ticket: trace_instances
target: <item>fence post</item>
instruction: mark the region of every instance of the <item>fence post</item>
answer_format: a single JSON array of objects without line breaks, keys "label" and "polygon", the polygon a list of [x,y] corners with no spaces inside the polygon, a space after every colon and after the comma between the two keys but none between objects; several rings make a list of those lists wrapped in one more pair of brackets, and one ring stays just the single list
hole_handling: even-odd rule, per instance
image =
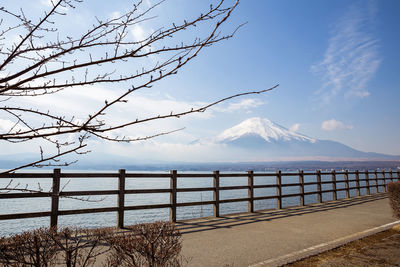
[{"label": "fence post", "polygon": [[350,196],[349,187],[349,181],[348,170],[345,170],[344,177],[345,181],[346,197],[347,198],[351,197]]},{"label": "fence post", "polygon": [[358,196],[360,196],[361,195],[360,190],[359,174],[359,172],[357,169],[355,172],[356,183],[357,195]]},{"label": "fence post", "polygon": [[248,199],[249,197],[248,206],[248,212],[254,213],[254,174],[252,170],[250,171],[248,171],[248,187],[249,185],[248,192]]},{"label": "fence post", "polygon": [[336,179],[336,174],[335,170],[332,170],[332,191],[333,189],[332,196],[333,200],[337,200],[337,189],[336,184],[337,186]]},{"label": "fence post", "polygon": [[375,193],[379,193],[379,188],[378,181],[377,170],[375,170],[374,173],[375,187]]},{"label": "fence post", "polygon": [[177,201],[177,170],[171,170],[170,175],[171,173],[170,180],[170,187],[171,191],[170,196],[170,206],[171,204],[170,211],[170,221],[172,222],[176,222],[176,215],[177,205],[176,207]]},{"label": "fence post", "polygon": [[117,227],[119,228],[123,228],[124,226],[124,218],[125,190],[126,173],[125,169],[121,169],[119,170],[118,179],[118,203],[117,222]]},{"label": "fence post", "polygon": [[390,182],[393,182],[393,172],[391,169],[389,173]]},{"label": "fence post", "polygon": [[281,183],[282,185],[281,176],[281,172],[280,170],[276,172],[276,183],[277,203],[277,209],[282,209],[282,188]]},{"label": "fence post", "polygon": [[371,194],[370,191],[369,175],[369,174],[368,170],[365,170],[365,177],[366,181],[367,193],[369,195]]},{"label": "fence post", "polygon": [[55,228],[57,228],[58,220],[59,199],[60,183],[60,179],[61,171],[58,167],[57,169],[53,169],[52,193],[51,196],[51,212],[50,223],[50,227]]},{"label": "fence post", "polygon": [[299,170],[299,180],[300,188],[299,186],[300,194],[300,205],[303,206],[305,205],[304,194],[304,175],[303,170]]},{"label": "fence post", "polygon": [[321,190],[322,192],[321,179],[321,170],[318,170],[316,171],[317,185],[318,199],[318,203],[322,203],[322,194]]},{"label": "fence post", "polygon": [[219,181],[220,179],[219,175],[219,171],[214,171],[214,179],[213,177],[214,191],[213,198],[215,202],[213,209],[214,217],[219,217],[219,207],[220,209],[219,202],[219,187],[220,183]]},{"label": "fence post", "polygon": [[387,192],[386,184],[386,180],[385,171],[384,170],[382,171],[383,185],[384,187],[383,192]]}]

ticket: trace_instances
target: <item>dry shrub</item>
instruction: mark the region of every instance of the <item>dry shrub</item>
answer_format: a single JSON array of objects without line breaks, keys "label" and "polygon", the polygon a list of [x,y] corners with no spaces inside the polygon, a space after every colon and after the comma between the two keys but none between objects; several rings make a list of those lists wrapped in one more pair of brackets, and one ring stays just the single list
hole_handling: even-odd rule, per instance
[{"label": "dry shrub", "polygon": [[20,234],[13,235],[7,238],[3,237],[0,240],[0,260],[1,266],[11,266],[15,267],[24,266],[29,266],[42,267],[53,266],[54,261],[57,249],[53,240],[51,237],[56,232],[52,229],[40,228],[36,230],[24,232]]},{"label": "dry shrub", "polygon": [[100,229],[92,230],[81,228],[67,228],[69,227],[61,229],[57,234],[51,236],[57,247],[59,253],[57,256],[57,263],[62,264],[68,267],[72,267],[79,266],[83,267],[90,266],[94,266],[96,262],[96,257],[107,252],[109,250],[105,241],[108,235],[110,235],[111,231],[107,229]]},{"label": "dry shrub", "polygon": [[106,266],[147,266],[151,267],[172,266],[182,266],[182,260],[179,255],[181,250],[181,235],[173,223],[167,222],[156,222],[152,223],[140,224],[128,227],[129,231],[116,235],[110,236],[108,241],[111,246],[111,252],[106,262]]},{"label": "dry shrub", "polygon": [[390,202],[391,207],[393,212],[393,216],[400,219],[400,181],[396,181],[398,182],[392,182],[387,185],[388,191],[388,195]]},{"label": "dry shrub", "polygon": [[106,229],[93,230],[77,228],[64,228],[57,232],[55,229],[40,228],[36,230],[10,236],[0,238],[0,266],[9,266],[18,267],[23,266],[46,267],[58,264],[69,267],[81,266],[82,267],[95,265],[96,257],[110,250],[104,241],[111,231]]}]

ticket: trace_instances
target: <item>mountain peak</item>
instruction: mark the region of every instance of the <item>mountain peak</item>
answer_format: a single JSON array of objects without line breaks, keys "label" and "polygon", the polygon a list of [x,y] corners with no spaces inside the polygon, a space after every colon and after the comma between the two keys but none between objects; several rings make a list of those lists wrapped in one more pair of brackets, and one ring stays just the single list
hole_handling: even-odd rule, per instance
[{"label": "mountain peak", "polygon": [[221,142],[228,141],[233,141],[241,137],[248,136],[259,136],[268,142],[297,140],[300,141],[306,141],[314,143],[316,140],[300,134],[295,132],[290,131],[286,128],[275,123],[266,118],[254,117],[248,119],[233,127],[226,130],[217,136],[217,141]]}]

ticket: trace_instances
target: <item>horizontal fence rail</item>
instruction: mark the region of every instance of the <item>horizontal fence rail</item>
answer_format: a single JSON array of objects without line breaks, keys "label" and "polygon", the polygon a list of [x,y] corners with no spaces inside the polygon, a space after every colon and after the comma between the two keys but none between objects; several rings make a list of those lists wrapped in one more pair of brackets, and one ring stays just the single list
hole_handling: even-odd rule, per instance
[{"label": "horizontal fence rail", "polygon": [[[338,200],[338,192],[344,191],[346,198],[351,197],[350,190],[356,190],[356,196],[361,196],[361,189],[365,189],[367,195],[371,194],[371,188],[374,193],[386,192],[388,182],[400,181],[400,171],[339,171],[323,172],[319,170],[312,172],[305,172],[301,171],[286,173],[279,171],[275,173],[255,173],[251,171],[243,173],[221,173],[217,171],[210,173],[178,173],[175,169],[168,173],[130,173],[122,169],[114,173],[65,173],[58,169],[54,169],[52,173],[0,173],[0,180],[28,178],[45,178],[52,179],[51,192],[22,192],[16,193],[12,190],[0,192],[0,199],[30,198],[45,197],[51,198],[51,210],[43,212],[0,214],[0,220],[8,220],[41,217],[50,217],[50,227],[56,227],[58,223],[58,216],[90,213],[117,212],[117,227],[124,228],[124,211],[169,208],[170,221],[177,222],[177,207],[205,205],[213,205],[213,216],[220,217],[220,203],[248,202],[248,212],[254,212],[254,202],[260,200],[276,199],[276,209],[282,209],[282,198],[298,197],[301,206],[305,206],[305,196],[316,195],[318,204],[324,202],[322,195],[328,193],[332,193],[332,200]],[[118,179],[118,187],[113,190],[79,191],[61,191],[60,186],[61,178],[73,179],[78,178],[113,178]],[[117,206],[96,208],[59,210],[59,199],[63,197],[96,196],[101,195],[117,195]],[[155,194],[158,193],[167,193],[171,196],[169,203],[129,206],[125,205],[125,196],[129,194]],[[130,178],[162,178],[169,179],[171,185],[166,189],[126,189],[126,181]],[[213,191],[213,200],[209,201],[183,202],[177,202],[177,194],[184,192],[206,192]],[[178,187],[178,180],[186,178],[203,178],[212,179],[213,187]],[[226,199],[220,199],[220,192],[225,190],[247,190],[247,197]],[[221,186],[220,178],[229,178],[234,179],[238,177],[247,178],[247,185],[229,186]],[[261,188],[275,188],[277,194],[273,195],[255,196],[254,190]],[[254,180],[258,177],[263,177],[271,181],[275,180],[274,184],[255,184]],[[299,193],[283,194],[283,188],[296,187]],[[298,183],[285,183],[286,177],[298,177]],[[316,191],[306,191],[305,186],[316,186]],[[323,181],[321,176],[330,176],[331,180]],[[323,189],[323,185],[331,185],[331,189]],[[315,179],[310,182],[304,182],[311,177]],[[350,180],[349,175],[355,177]],[[337,179],[340,175],[344,179]],[[350,186],[351,182],[356,186]]]}]

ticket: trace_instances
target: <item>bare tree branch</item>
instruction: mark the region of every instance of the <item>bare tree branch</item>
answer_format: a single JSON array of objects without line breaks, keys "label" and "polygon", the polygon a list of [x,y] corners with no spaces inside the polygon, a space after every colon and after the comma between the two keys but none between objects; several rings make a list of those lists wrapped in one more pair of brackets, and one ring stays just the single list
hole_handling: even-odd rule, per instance
[{"label": "bare tree branch", "polygon": [[[133,38],[129,33],[134,27],[158,19],[153,14],[165,1],[161,1],[149,7],[144,7],[142,0],[135,2],[129,10],[122,14],[111,18],[101,19],[97,17],[94,23],[75,36],[61,36],[57,23],[57,18],[68,15],[69,9],[79,8],[82,0],[54,0],[41,18],[30,19],[22,9],[18,12],[12,11],[4,7],[0,7],[0,14],[5,15],[0,21],[0,118],[5,118],[12,122],[5,131],[0,126],[0,141],[15,143],[28,142],[35,140],[49,144],[54,147],[55,152],[45,153],[45,147],[39,146],[39,159],[10,169],[6,172],[13,172],[27,167],[66,166],[75,161],[61,163],[60,158],[71,153],[85,154],[88,139],[95,138],[117,142],[130,142],[146,140],[180,130],[167,130],[140,137],[115,136],[117,131],[143,123],[171,118],[177,118],[194,113],[203,112],[215,105],[237,97],[268,92],[277,86],[263,90],[240,93],[224,98],[198,108],[194,108],[184,111],[119,122],[112,121],[104,116],[112,116],[112,108],[128,102],[128,96],[141,89],[150,88],[159,81],[176,74],[182,68],[200,54],[202,50],[224,40],[231,39],[243,24],[238,26],[230,32],[222,34],[222,27],[234,12],[240,1],[227,5],[224,0],[220,0],[196,17],[161,27],[138,39]],[[89,110],[85,116],[79,116],[72,110],[67,114],[60,114],[55,110],[44,110],[33,107],[20,100],[29,97],[39,98],[62,91],[71,92],[83,89],[86,85],[119,84],[119,90],[109,89],[117,94],[111,99],[105,99],[103,104],[94,110]],[[18,41],[10,44],[4,41],[17,32],[20,36]],[[124,69],[118,64],[129,64],[129,68]],[[208,31],[198,31],[197,27],[205,27]],[[182,38],[183,31],[188,37]]]}]

